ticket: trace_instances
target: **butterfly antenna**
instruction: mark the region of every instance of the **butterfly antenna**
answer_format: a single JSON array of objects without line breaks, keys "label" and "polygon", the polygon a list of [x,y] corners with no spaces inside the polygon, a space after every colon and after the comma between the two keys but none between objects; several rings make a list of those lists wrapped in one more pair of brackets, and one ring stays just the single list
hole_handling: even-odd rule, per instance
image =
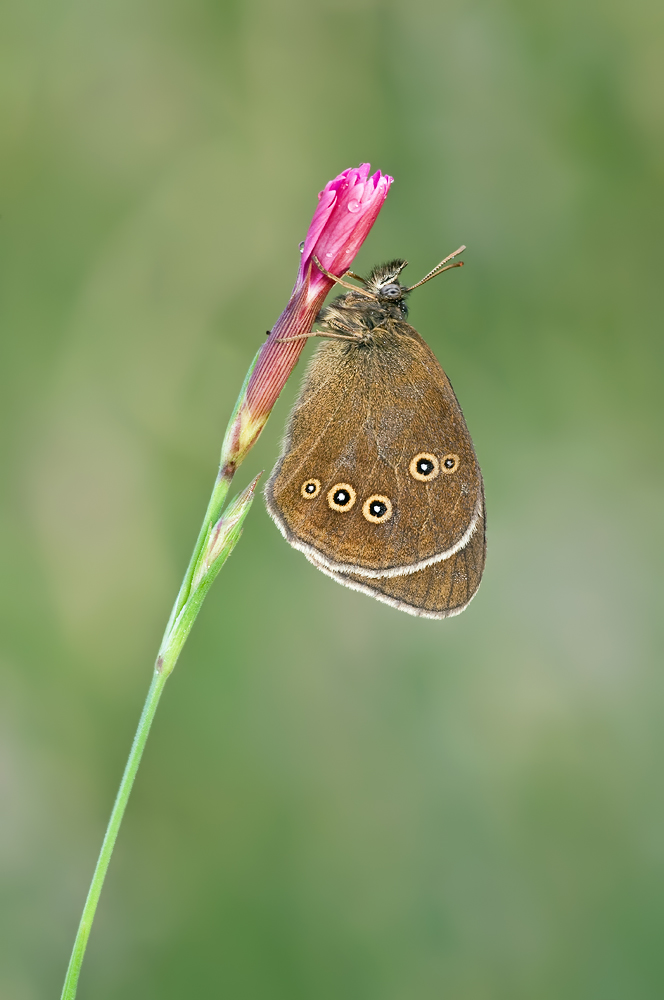
[{"label": "butterfly antenna", "polygon": [[415,284],[402,290],[405,292],[409,292],[425,283],[444,271],[454,267],[464,266],[461,261],[450,264],[447,263],[465,250],[467,246],[463,245],[450,254],[438,264],[423,278]]}]

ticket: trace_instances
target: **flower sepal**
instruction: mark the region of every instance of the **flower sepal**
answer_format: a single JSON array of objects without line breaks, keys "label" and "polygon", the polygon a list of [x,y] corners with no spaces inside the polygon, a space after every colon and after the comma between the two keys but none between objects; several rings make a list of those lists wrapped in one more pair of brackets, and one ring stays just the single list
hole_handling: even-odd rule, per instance
[{"label": "flower sepal", "polygon": [[253,503],[256,487],[262,473],[259,473],[249,485],[231,501],[215,524],[211,526],[194,573],[191,589],[191,596],[204,584],[207,589],[231,553],[242,534],[243,523]]}]

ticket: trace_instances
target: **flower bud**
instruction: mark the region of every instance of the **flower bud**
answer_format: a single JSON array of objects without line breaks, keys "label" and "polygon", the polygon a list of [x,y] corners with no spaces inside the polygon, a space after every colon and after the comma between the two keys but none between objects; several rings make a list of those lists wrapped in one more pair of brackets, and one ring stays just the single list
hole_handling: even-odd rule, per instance
[{"label": "flower bud", "polygon": [[283,339],[309,334],[325,298],[334,282],[320,271],[313,259],[315,255],[326,270],[339,277],[348,269],[370,230],[384,202],[393,178],[378,171],[369,177],[370,164],[363,164],[356,168],[349,168],[330,181],[319,194],[319,202],[304,242],[298,275],[290,300],[258,354],[239,398],[222,446],[221,475],[234,471],[258,437],[277,398],[303,350],[306,340],[300,339],[284,343]]}]

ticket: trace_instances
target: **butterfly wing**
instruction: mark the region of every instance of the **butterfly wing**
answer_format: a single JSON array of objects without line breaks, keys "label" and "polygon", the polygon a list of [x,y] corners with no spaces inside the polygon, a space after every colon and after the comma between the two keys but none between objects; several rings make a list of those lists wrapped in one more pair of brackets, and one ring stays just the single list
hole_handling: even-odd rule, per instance
[{"label": "butterfly wing", "polygon": [[[483,491],[481,474],[462,413],[448,379],[430,349],[411,326],[391,321],[384,331],[377,331],[369,344],[331,341],[321,346],[313,358],[287,428],[284,449],[265,490],[269,512],[288,541],[340,582],[353,586],[355,575],[376,582],[416,574],[463,551],[476,534],[483,537]],[[401,592],[406,584],[394,582],[391,589]],[[419,577],[408,586],[425,586]],[[434,599],[435,610],[443,607],[438,598]],[[424,456],[423,465],[415,466],[418,456]],[[455,607],[456,596],[447,602]]]}]

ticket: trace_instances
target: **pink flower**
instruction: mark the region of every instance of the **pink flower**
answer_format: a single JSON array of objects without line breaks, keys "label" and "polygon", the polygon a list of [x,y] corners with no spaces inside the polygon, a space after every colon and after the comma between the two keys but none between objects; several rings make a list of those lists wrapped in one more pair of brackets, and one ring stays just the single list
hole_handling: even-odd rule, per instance
[{"label": "pink flower", "polygon": [[231,474],[257,439],[281,390],[294,367],[306,343],[305,339],[283,343],[281,339],[310,333],[316,317],[334,282],[320,271],[313,260],[315,255],[325,269],[339,277],[348,269],[375,221],[386,197],[393,178],[378,171],[369,177],[370,164],[363,164],[356,168],[349,168],[330,181],[319,194],[319,202],[304,242],[298,275],[290,300],[261,349],[244,387],[227,431],[222,449],[222,470],[227,466]]},{"label": "pink flower", "polygon": [[[363,164],[356,168],[347,169],[327,184],[319,194],[319,204],[314,215],[304,244],[296,288],[303,283],[315,255],[326,270],[339,276],[347,270],[373,225],[386,197],[393,178],[378,171],[369,178],[370,164]],[[323,289],[326,295],[332,283],[312,264],[309,297],[317,297]]]}]

